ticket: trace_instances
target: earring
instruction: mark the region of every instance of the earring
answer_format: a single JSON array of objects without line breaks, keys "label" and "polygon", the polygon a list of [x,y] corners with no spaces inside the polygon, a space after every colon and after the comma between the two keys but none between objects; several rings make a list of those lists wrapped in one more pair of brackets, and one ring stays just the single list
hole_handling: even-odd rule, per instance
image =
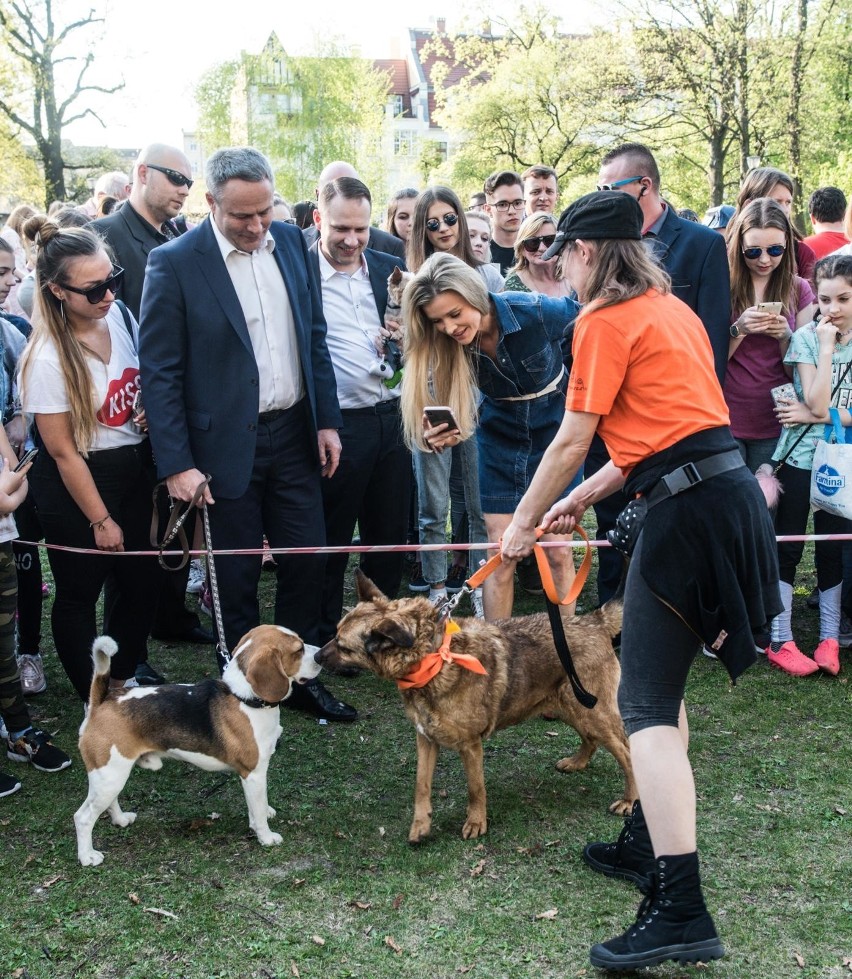
[{"label": "earring", "polygon": [[68,324],[64,303],[64,300],[59,301],[61,316],[62,316],[63,323],[67,328]]}]

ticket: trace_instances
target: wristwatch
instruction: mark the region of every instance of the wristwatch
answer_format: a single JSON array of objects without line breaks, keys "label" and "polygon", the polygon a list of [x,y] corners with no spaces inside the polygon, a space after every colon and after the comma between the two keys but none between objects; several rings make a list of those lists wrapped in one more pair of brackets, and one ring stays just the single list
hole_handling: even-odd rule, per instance
[{"label": "wristwatch", "polygon": [[742,335],[738,327],[737,322],[735,322],[729,327],[730,336],[733,338],[738,338]]}]

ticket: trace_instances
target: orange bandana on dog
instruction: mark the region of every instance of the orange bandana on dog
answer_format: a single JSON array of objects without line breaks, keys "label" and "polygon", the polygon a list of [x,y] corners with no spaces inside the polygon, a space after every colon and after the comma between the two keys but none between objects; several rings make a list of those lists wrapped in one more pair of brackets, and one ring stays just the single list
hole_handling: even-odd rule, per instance
[{"label": "orange bandana on dog", "polygon": [[452,662],[475,673],[487,676],[487,672],[478,659],[471,655],[454,653],[450,651],[450,645],[453,634],[460,632],[460,628],[454,621],[447,621],[442,644],[436,652],[429,654],[422,659],[415,670],[408,674],[403,678],[396,681],[399,688],[404,689],[421,688],[430,682],[441,670],[445,662]]}]

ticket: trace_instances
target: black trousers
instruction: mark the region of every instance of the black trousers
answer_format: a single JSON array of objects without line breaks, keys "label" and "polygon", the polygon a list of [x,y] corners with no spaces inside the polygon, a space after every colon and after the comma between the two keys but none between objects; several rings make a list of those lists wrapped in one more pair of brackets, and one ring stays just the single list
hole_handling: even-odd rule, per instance
[{"label": "black trousers", "polygon": [[[777,475],[785,491],[780,495],[775,517],[775,529],[778,536],[805,534],[810,506],[811,469],[802,469],[784,464]],[[815,564],[819,590],[825,591],[841,583],[843,575],[843,541],[816,541],[815,546]],[[794,583],[796,571],[804,550],[805,542],[778,542],[778,553],[780,580],[791,585]],[[813,514],[815,535],[849,534],[852,530],[852,521],[818,509]]]},{"label": "black trousers", "polygon": [[[272,548],[325,546],[325,535],[318,455],[306,397],[270,423],[258,423],[256,452],[248,489],[237,499],[217,498],[214,480],[210,488],[216,502],[209,510],[213,549],[260,549],[265,533]],[[324,556],[276,555],[277,575],[274,622],[297,632],[306,643],[317,644],[325,560]],[[216,557],[215,562],[227,649],[233,652],[243,635],[260,623],[258,585],[261,572],[260,554]]]},{"label": "black trousers", "polygon": [[[159,588],[158,567],[156,557],[125,557],[111,553],[88,555],[47,550],[56,588],[51,619],[56,652],[73,686],[83,701],[88,699],[92,673],[91,646],[97,635],[96,604],[108,576],[115,586],[111,602],[105,603],[103,631],[117,641],[119,650],[112,662],[112,677],[124,679],[132,676],[137,663],[146,656],[146,643]],[[90,453],[87,464],[107,510],[123,530],[125,550],[148,550],[154,473],[147,441],[135,446],[125,446]],[[95,549],[94,533],[87,520],[66,489],[53,458],[43,448],[28,477],[47,543]]]},{"label": "black trousers", "polygon": [[[331,480],[323,480],[322,490],[327,539],[329,546],[347,546],[351,541],[357,521],[362,545],[405,544],[407,535],[412,474],[411,454],[403,442],[398,401],[394,399],[369,408],[343,410],[344,427],[341,432],[342,450],[340,465]],[[348,563],[348,554],[329,555],[323,591],[320,637],[322,645],[334,636],[342,614],[345,571]],[[360,567],[382,592],[392,598],[396,597],[402,576],[404,557],[402,552],[361,555]]]},{"label": "black trousers", "polygon": [[[24,544],[19,541],[13,541],[12,546],[17,574],[18,588],[17,609],[18,653],[31,655],[40,653],[42,611],[43,607],[43,580],[40,549],[36,544]],[[15,521],[21,540],[36,542],[42,540],[43,534],[32,495],[28,494],[15,512]]]}]

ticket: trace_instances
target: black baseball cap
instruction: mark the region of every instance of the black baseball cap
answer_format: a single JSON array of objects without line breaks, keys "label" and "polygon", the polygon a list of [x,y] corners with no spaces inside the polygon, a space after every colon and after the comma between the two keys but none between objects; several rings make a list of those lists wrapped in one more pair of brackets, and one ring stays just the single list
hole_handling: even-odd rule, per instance
[{"label": "black baseball cap", "polygon": [[594,191],[574,201],[563,211],[558,224],[558,231],[554,242],[542,256],[546,261],[560,252],[566,242],[581,239],[587,240],[618,239],[641,240],[642,235],[643,215],[640,205],[632,195],[619,191]]}]

